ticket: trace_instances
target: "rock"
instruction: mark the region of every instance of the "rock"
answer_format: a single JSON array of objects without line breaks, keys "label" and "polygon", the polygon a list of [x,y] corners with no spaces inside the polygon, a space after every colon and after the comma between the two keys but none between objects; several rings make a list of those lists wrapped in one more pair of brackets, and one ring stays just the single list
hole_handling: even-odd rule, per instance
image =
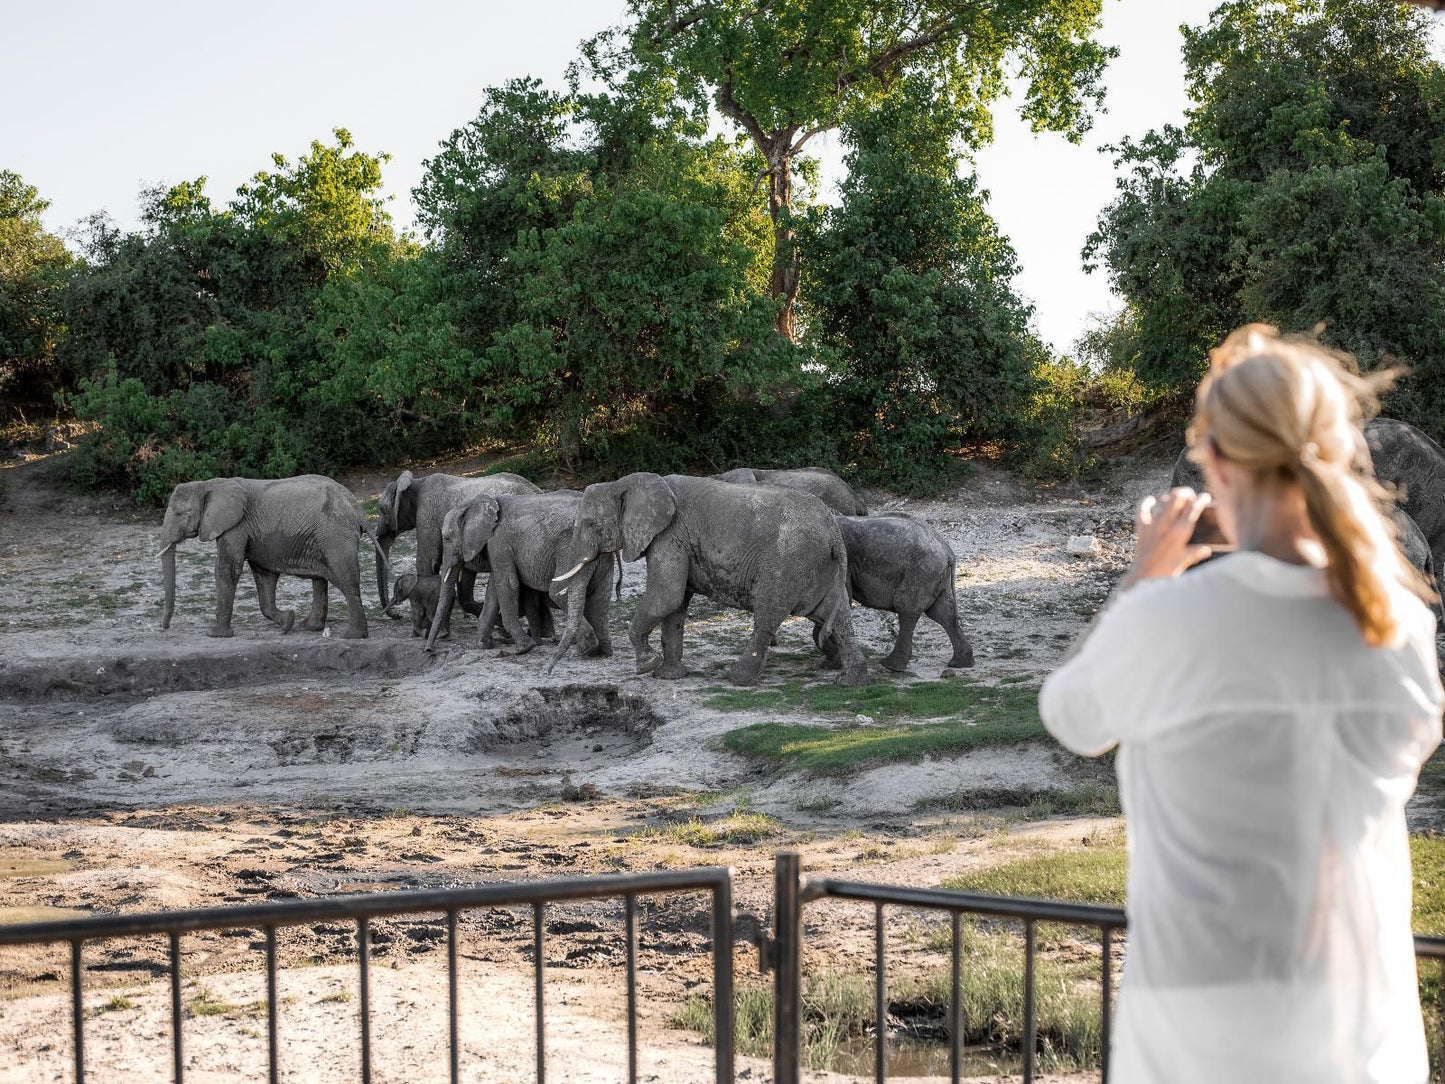
[{"label": "rock", "polygon": [[855,717],[855,722],[857,723],[866,725],[874,723],[875,720],[870,716],[863,714],[857,714]]},{"label": "rock", "polygon": [[1065,551],[1071,556],[1096,556],[1102,552],[1102,546],[1100,541],[1095,535],[1075,535],[1068,538]]}]

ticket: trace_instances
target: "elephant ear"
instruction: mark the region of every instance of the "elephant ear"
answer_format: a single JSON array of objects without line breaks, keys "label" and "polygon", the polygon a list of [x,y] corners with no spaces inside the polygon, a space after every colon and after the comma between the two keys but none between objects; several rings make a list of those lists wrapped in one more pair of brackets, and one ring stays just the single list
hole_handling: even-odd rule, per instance
[{"label": "elephant ear", "polygon": [[497,525],[500,511],[499,504],[495,498],[484,496],[474,501],[463,510],[461,525],[461,550],[463,558],[467,561],[475,561],[491,537]]},{"label": "elephant ear", "polygon": [[641,472],[631,476],[623,483],[622,514],[622,560],[635,561],[645,552],[656,536],[670,524],[676,512],[676,502],[671,489],[661,477],[653,473]]},{"label": "elephant ear", "polygon": [[208,542],[236,526],[241,520],[246,510],[247,494],[239,479],[216,479],[208,485],[200,516],[198,536],[201,541]]}]

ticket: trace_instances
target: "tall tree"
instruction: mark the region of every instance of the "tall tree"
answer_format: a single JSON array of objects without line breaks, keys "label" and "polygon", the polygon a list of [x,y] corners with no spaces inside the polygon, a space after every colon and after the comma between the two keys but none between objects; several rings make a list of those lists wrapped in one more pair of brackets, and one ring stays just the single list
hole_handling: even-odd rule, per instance
[{"label": "tall tree", "polygon": [[1355,353],[1365,366],[1402,361],[1417,371],[1391,399],[1391,411],[1445,434],[1445,140],[1445,66],[1431,56],[1428,16],[1394,0],[1232,0],[1217,7],[1206,26],[1184,29],[1184,55],[1192,106],[1183,127],[1170,126],[1119,146],[1120,191],[1085,248],[1086,261],[1103,265],[1130,308],[1110,341],[1135,369],[1160,384],[1184,391],[1198,381],[1209,347],[1240,322],[1263,320],[1300,332],[1324,323],[1326,341]]},{"label": "tall tree", "polygon": [[61,240],[44,229],[41,217],[50,204],[17,173],[0,169],[0,395],[10,400],[35,400],[54,391],[58,385],[52,359],[64,325],[59,301],[73,260]]},{"label": "tall tree", "polygon": [[631,24],[584,44],[584,56],[595,71],[610,79],[636,64],[676,83],[681,93],[701,110],[711,105],[748,136],[763,162],[759,181],[766,181],[773,236],[770,292],[778,304],[776,329],[790,340],[796,337],[795,303],[801,270],[793,223],[795,166],[810,141],[882,95],[906,76],[925,78],[933,93],[954,103],[964,140],[975,147],[991,139],[991,106],[1007,90],[1008,76],[1017,71],[1026,83],[1022,113],[1037,129],[1059,130],[1075,138],[1089,126],[1090,107],[1101,100],[1100,74],[1113,51],[1094,41],[1102,0],[674,0],[629,0]]}]

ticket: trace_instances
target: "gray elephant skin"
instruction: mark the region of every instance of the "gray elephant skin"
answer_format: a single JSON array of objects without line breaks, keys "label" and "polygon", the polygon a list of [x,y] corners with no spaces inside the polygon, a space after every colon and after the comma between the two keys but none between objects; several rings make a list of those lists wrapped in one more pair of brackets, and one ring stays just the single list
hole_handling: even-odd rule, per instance
[{"label": "gray elephant skin", "polygon": [[376,548],[379,577],[387,562],[355,496],[334,480],[316,474],[276,480],[221,478],[177,484],[170,497],[161,531],[165,599],[162,626],[168,629],[175,607],[175,546],[184,539],[198,537],[202,542],[217,541],[216,616],[210,636],[233,636],[231,623],[236,587],[244,564],[250,564],[263,615],[289,633],[296,614],[278,610],[274,601],[280,574],[310,578],[313,586],[312,610],[303,627],[317,632],[326,626],[329,583],[340,589],[347,603],[348,625],[341,635],[346,638],[366,638],[367,624],[360,592],[358,540],[369,536]]},{"label": "gray elephant skin", "polygon": [[755,484],[781,486],[800,490],[811,494],[840,514],[854,516],[867,516],[867,506],[851,487],[832,471],[814,467],[776,470],[758,469],[742,467],[712,477],[735,484]]},{"label": "gray elephant skin", "polygon": [[[1383,483],[1395,489],[1398,499],[1396,518],[1402,549],[1414,565],[1423,572],[1438,591],[1437,571],[1445,568],[1445,449],[1417,428],[1396,419],[1374,418],[1365,423],[1364,430],[1376,477]],[[1199,467],[1187,458],[1187,450],[1179,455],[1174,468],[1172,485],[1203,489],[1203,477]]]},{"label": "gray elephant skin", "polygon": [[[480,625],[483,647],[492,647],[491,629],[498,618],[511,639],[516,654],[532,651],[542,633],[540,612],[528,613],[530,631],[521,624],[524,609],[533,606],[550,610],[550,594],[560,563],[571,549],[572,528],[583,495],[572,490],[547,493],[483,496],[447,514],[443,524],[442,591],[440,606],[446,608],[454,597],[456,578],[464,568],[491,573]],[[608,625],[613,560],[611,556],[595,563],[588,576],[566,586],[585,614],[588,631],[584,643],[589,654],[610,655],[612,650]],[[433,622],[427,645],[431,649],[441,629],[440,612]]]},{"label": "gray elephant skin", "polygon": [[[399,535],[413,529],[417,531],[416,572],[420,575],[437,574],[442,558],[442,526],[447,513],[479,497],[541,492],[539,487],[519,475],[503,472],[480,477],[466,477],[437,473],[417,477],[406,469],[384,489],[379,499],[376,531],[383,553],[389,556],[392,545]],[[474,602],[474,573],[468,571],[460,585],[462,606],[467,613],[478,614],[481,607]],[[378,591],[384,608],[390,615],[393,602],[389,594],[389,580],[378,570]],[[449,613],[444,629],[449,632]]]},{"label": "gray elephant skin", "polygon": [[394,602],[409,602],[412,621],[412,637],[422,637],[427,635],[437,610],[441,592],[441,578],[436,575],[421,575],[414,573],[407,573],[398,577],[395,584]]},{"label": "gray elephant skin", "polygon": [[[791,615],[804,615],[822,630],[822,641],[835,643],[843,684],[861,684],[867,680],[866,667],[855,641],[848,592],[848,560],[840,529],[825,503],[806,493],[774,485],[736,485],[714,479],[644,473],[586,487],[575,518],[573,566],[558,580],[569,587],[567,624],[556,658],[560,659],[576,636],[580,606],[569,584],[585,575],[600,556],[620,552],[623,562],[646,557],[646,585],[628,632],[639,673],[670,679],[686,676],[682,655],[683,628],[691,596],[699,593],[721,604],[753,612],[754,624],[748,647],[730,669],[730,680],[743,686],[757,683],[769,645],[781,622]],[[653,653],[649,643],[651,632],[661,624],[662,654]]]},{"label": "gray elephant skin", "polygon": [[880,663],[892,671],[905,671],[911,658],[914,630],[920,616],[925,614],[943,628],[953,646],[948,668],[970,667],[975,663],[972,649],[960,625],[955,585],[956,557],[946,540],[934,529],[912,516],[898,513],[867,517],[836,516],[848,553],[850,597],[864,607],[897,613],[899,625],[893,649]]}]

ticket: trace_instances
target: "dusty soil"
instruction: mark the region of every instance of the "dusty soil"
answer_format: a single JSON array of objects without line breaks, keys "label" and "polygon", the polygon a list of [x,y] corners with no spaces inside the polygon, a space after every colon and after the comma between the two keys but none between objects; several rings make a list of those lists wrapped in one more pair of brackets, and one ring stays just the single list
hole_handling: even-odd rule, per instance
[{"label": "dusty soil", "polygon": [[[645,582],[641,563],[629,566],[612,622],[622,650],[611,660],[569,657],[547,676],[551,644],[526,657],[479,649],[471,620],[454,619],[454,641],[428,657],[403,623],[372,614],[368,641],[280,630],[261,618],[249,579],[237,595],[234,639],[209,639],[214,548],[192,541],[179,549],[178,610],[169,632],[159,630],[158,514],[69,492],[42,459],[8,468],[9,497],[0,522],[0,922],[72,909],[100,913],[708,864],[734,865],[740,908],[768,913],[773,851],[800,849],[806,870],[926,886],[1044,836],[1085,837],[1100,825],[1072,818],[1025,823],[1003,811],[924,813],[919,804],[965,791],[1023,798],[1077,783],[1079,763],[1052,745],[1021,745],[868,770],[838,781],[780,775],[719,747],[724,732],[776,714],[713,709],[704,703],[745,641],[749,616],[695,600],[684,643],[690,677],[672,683],[634,675],[622,632]],[[866,493],[874,510],[908,510],[937,526],[957,552],[960,601],[981,681],[1040,681],[1102,601],[1127,560],[1132,504],[1168,482],[1168,460],[1121,460],[1093,484],[1034,489],[981,462],[947,499],[920,501]],[[548,908],[547,1003],[552,1080],[616,1080],[625,1067],[620,903]],[[531,915],[501,911],[464,915],[462,930],[465,1079],[521,1080],[532,1066]],[[445,1079],[445,945],[437,919],[421,916],[374,925],[376,1079]],[[158,940],[87,948],[87,1064],[98,1079],[167,1080],[170,1039],[164,946]],[[322,924],[281,933],[285,1079],[355,1078],[354,929]],[[257,931],[186,937],[188,1080],[253,1078],[266,1056]],[[702,897],[649,902],[642,923],[644,1080],[706,1080],[712,1054],[692,1033],[668,1026],[688,994],[708,992],[708,910]],[[0,1082],[68,1078],[68,961],[56,950],[0,950]],[[872,908],[825,902],[808,907],[809,958],[817,967],[869,966]],[[668,836],[668,824],[722,817],[738,806],[777,818],[771,835],[748,846],[695,847]],[[826,680],[801,619],[785,624],[762,681]],[[890,919],[891,975],[938,964],[914,915]],[[911,676],[872,669],[879,682],[937,678],[950,653],[941,629],[920,623]],[[876,658],[892,646],[893,617],[855,609],[859,639]],[[310,585],[283,579],[280,605],[305,611]],[[1068,556],[1069,535],[1098,536],[1097,555]],[[739,982],[760,983],[755,957],[739,949]],[[375,498],[385,476],[353,479],[359,497]],[[411,565],[410,534],[392,552],[399,570]],[[765,1064],[743,1058],[743,1079],[767,1079]],[[330,626],[340,631],[346,607],[333,597]]]}]

